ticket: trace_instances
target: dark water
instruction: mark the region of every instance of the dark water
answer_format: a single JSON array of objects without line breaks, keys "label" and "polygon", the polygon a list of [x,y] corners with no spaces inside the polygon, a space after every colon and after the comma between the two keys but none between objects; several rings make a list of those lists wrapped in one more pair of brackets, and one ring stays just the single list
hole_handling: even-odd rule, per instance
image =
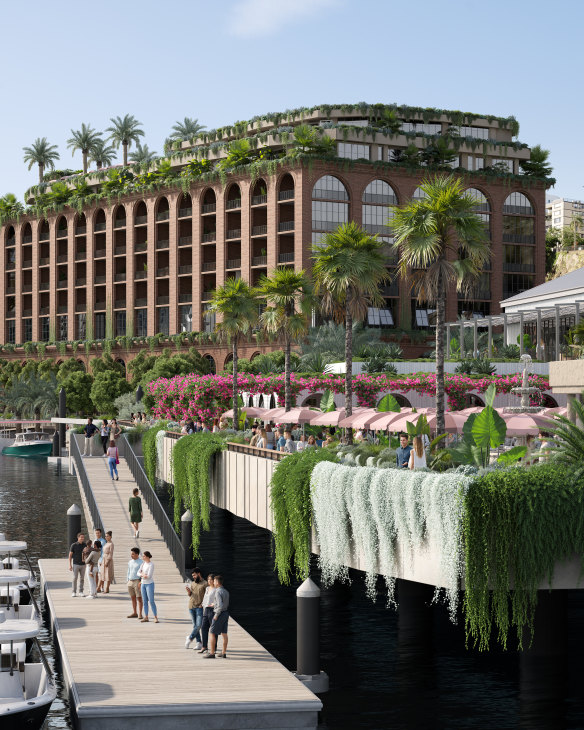
[{"label": "dark water", "polygon": [[[494,650],[483,654],[465,649],[463,627],[450,624],[444,607],[427,605],[427,595],[409,602],[405,593],[401,596],[402,615],[387,609],[381,584],[376,605],[366,599],[362,577],[354,572],[351,585],[342,585],[323,591],[321,631],[322,667],[330,676],[331,692],[322,696],[324,707],[320,720],[321,730],[458,728],[584,729],[584,591],[569,592],[563,632],[550,635],[555,654],[521,661],[517,653]],[[213,507],[211,531],[202,538],[203,569],[222,573],[231,594],[233,613],[237,620],[288,668],[295,669],[295,587],[281,587],[273,572],[270,533]],[[79,497],[76,480],[45,462],[0,457],[0,531],[29,542],[31,557],[61,557],[66,554],[66,511]],[[66,699],[60,696],[53,706],[45,730],[70,727]],[[46,631],[42,640],[50,661],[54,662],[54,651]],[[567,638],[565,650],[559,651],[561,641]],[[316,566],[312,578],[320,580]]]}]

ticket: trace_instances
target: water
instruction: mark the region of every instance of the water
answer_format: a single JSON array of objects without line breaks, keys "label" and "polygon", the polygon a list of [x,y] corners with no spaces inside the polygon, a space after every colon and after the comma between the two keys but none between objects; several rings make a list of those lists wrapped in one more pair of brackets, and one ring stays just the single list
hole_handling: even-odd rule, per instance
[{"label": "water", "polygon": [[[421,601],[414,606],[426,618],[413,630],[386,606],[381,583],[376,605],[366,598],[361,574],[352,571],[352,586],[342,585],[323,591],[321,631],[322,667],[330,676],[332,690],[322,697],[324,706],[319,725],[320,730],[370,730],[500,728],[575,730],[584,728],[584,667],[584,591],[569,592],[567,627],[570,635],[566,653],[542,661],[535,671],[527,672],[516,653],[494,649],[482,654],[464,649],[464,628],[450,624],[444,607],[426,608]],[[295,669],[295,587],[281,587],[274,575],[270,533],[224,511],[212,508],[212,531],[202,536],[202,569],[223,573],[231,598],[233,613],[239,622],[289,669]],[[29,541],[31,559],[66,557],[66,510],[80,499],[76,480],[43,461],[0,457],[0,531]],[[71,728],[66,700],[61,691],[43,730]],[[54,651],[46,630],[41,641],[50,661],[54,662]],[[312,577],[319,582],[316,567]]]}]

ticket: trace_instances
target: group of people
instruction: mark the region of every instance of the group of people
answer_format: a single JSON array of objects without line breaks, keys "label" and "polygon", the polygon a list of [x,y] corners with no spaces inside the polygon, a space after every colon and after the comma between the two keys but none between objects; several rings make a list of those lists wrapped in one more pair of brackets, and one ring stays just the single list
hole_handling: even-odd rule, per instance
[{"label": "group of people", "polygon": [[138,412],[136,414],[132,413],[130,415],[130,420],[133,425],[144,424],[148,422],[148,417],[147,419],[146,413]]},{"label": "group of people", "polygon": [[119,476],[117,466],[119,463],[119,451],[116,444],[117,439],[121,436],[122,431],[115,418],[110,420],[102,419],[99,429],[93,422],[93,418],[89,417],[87,422],[83,429],[84,439],[84,447],[83,456],[89,457],[93,457],[93,446],[94,437],[99,431],[103,452],[103,456],[107,458],[111,478],[119,481]]},{"label": "group of people", "polygon": [[86,579],[89,591],[85,598],[95,599],[98,593],[109,593],[111,584],[114,580],[114,546],[112,538],[112,531],[106,532],[105,537],[102,537],[102,531],[98,527],[95,531],[95,539],[86,541],[84,533],[80,532],[77,536],[77,541],[70,546],[69,557],[69,571],[73,572],[72,597],[84,596],[84,583]]},{"label": "group of people", "polygon": [[254,423],[251,428],[252,434],[250,441],[251,446],[288,453],[300,452],[310,448],[317,448],[326,447],[335,440],[335,431],[334,426],[330,428],[326,437],[321,431],[315,435],[306,435],[297,428],[294,433],[291,429],[280,426],[273,430],[271,424],[266,424],[264,428],[259,423]]},{"label": "group of people", "polygon": [[400,433],[400,445],[396,451],[396,466],[399,468],[406,468],[411,470],[423,468],[427,468],[426,451],[430,444],[429,439],[427,435],[416,435],[413,439],[412,445],[409,444],[409,436],[405,433]]},{"label": "group of people", "polygon": [[[188,607],[191,615],[193,626],[191,633],[185,639],[185,649],[189,649],[193,641],[195,641],[194,649],[208,659],[218,657],[227,659],[229,606],[229,592],[224,588],[222,576],[210,573],[205,581],[200,568],[195,567],[192,571],[192,580],[185,586],[189,601]],[[220,635],[222,639],[221,652],[217,654],[217,642]]]}]

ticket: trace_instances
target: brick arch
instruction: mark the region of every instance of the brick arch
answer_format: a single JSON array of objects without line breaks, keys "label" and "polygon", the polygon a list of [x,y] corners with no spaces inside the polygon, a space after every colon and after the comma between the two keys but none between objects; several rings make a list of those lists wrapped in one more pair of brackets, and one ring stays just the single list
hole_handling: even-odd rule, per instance
[{"label": "brick arch", "polygon": [[360,192],[359,199],[363,204],[376,204],[363,200],[363,197],[367,188],[370,184],[374,182],[379,181],[386,183],[391,189],[396,198],[397,202],[396,205],[400,205],[400,195],[397,185],[389,179],[384,176],[377,175],[366,181],[363,185]]},{"label": "brick arch", "polygon": [[472,189],[476,190],[486,197],[489,206],[489,210],[488,212],[492,213],[494,205],[491,193],[484,189],[481,184],[476,184],[472,183],[465,187],[464,191],[465,193]]},{"label": "brick arch", "polygon": [[170,204],[168,196],[162,195],[156,199],[154,204],[155,214],[157,214],[160,212],[165,212],[166,210],[170,210]]},{"label": "brick arch", "polygon": [[310,181],[310,191],[311,199],[313,196],[313,191],[316,184],[322,177],[332,177],[337,179],[344,186],[348,196],[348,200],[339,200],[338,202],[352,203],[357,199],[354,194],[353,187],[347,179],[335,169],[335,172],[327,171],[320,171],[320,174],[315,175]]}]

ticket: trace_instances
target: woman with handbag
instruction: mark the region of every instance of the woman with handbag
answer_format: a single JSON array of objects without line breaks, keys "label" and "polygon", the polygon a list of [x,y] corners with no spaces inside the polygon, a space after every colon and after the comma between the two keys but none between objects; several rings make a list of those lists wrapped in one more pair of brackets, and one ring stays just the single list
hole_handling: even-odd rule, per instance
[{"label": "woman with handbag", "polygon": [[115,441],[122,435],[122,431],[115,418],[112,418],[110,422],[110,437]]},{"label": "woman with handbag", "polygon": [[117,469],[117,464],[119,464],[119,453],[116,445],[113,439],[109,442],[109,447],[107,451],[108,461],[110,473],[112,480],[114,479],[114,472],[115,474],[115,480],[119,480],[119,477]]},{"label": "woman with handbag", "polygon": [[112,539],[112,531],[108,531],[105,536],[106,540],[106,543],[103,547],[103,559],[101,564],[99,584],[97,588],[97,592],[100,592],[103,587],[103,593],[110,593],[109,588],[114,579],[114,563],[113,559],[114,553],[114,545]]}]

